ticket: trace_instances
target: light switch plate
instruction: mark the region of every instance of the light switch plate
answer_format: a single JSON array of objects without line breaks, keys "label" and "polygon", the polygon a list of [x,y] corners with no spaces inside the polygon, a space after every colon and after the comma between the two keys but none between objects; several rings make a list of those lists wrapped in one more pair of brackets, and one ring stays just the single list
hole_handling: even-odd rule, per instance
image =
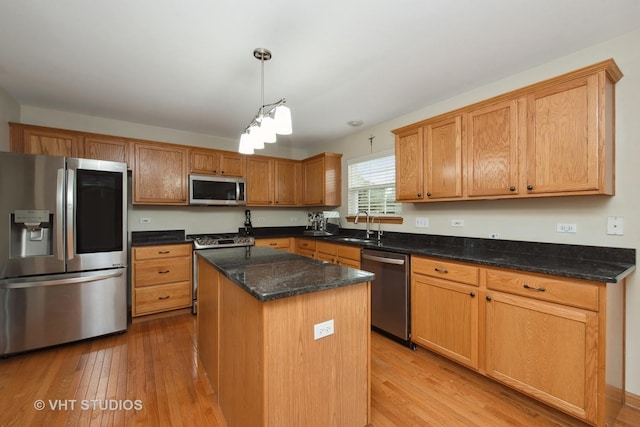
[{"label": "light switch plate", "polygon": [[429,224],[428,218],[422,217],[417,217],[416,220],[415,226],[418,228],[428,228]]}]

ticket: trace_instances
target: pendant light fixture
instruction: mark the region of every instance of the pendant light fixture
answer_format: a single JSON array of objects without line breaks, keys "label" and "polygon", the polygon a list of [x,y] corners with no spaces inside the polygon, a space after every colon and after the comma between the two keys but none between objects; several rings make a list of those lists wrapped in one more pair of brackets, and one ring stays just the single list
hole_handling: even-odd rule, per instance
[{"label": "pendant light fixture", "polygon": [[270,50],[263,48],[258,48],[253,51],[253,56],[261,62],[261,105],[256,115],[245,129],[244,133],[241,135],[239,145],[239,152],[243,154],[253,154],[254,150],[264,148],[264,143],[275,143],[277,138],[275,134],[286,135],[292,134],[291,111],[285,104],[286,102],[285,97],[276,102],[271,104],[264,104],[264,62],[270,60],[272,56]]}]

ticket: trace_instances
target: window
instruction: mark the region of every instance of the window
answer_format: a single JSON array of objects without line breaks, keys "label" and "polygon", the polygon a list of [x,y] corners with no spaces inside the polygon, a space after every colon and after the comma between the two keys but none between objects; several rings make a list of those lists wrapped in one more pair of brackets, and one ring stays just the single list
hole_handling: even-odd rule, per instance
[{"label": "window", "polygon": [[348,165],[348,215],[354,215],[361,210],[367,210],[370,215],[399,215],[401,211],[401,204],[395,201],[396,196],[395,189],[395,154],[392,150],[368,156],[349,160]]}]

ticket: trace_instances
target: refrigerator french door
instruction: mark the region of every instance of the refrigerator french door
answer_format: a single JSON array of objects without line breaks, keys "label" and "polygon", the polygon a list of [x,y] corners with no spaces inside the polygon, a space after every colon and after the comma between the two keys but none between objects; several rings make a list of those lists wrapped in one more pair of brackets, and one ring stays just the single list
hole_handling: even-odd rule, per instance
[{"label": "refrigerator french door", "polygon": [[127,330],[126,269],[127,265],[126,212],[127,204],[126,163],[13,153],[0,153],[0,356]]}]

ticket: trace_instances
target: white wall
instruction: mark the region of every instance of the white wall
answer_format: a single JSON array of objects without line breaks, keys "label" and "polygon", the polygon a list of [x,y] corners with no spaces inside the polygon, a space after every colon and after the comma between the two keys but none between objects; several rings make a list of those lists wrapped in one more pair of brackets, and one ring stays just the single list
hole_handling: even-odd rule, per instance
[{"label": "white wall", "polygon": [[0,87],[0,151],[9,151],[10,147],[10,138],[8,122],[19,122],[20,114],[20,106],[13,98]]},{"label": "white wall", "polygon": [[[384,230],[487,238],[490,233],[499,233],[501,239],[577,244],[640,249],[640,130],[640,48],[640,30],[589,48],[441,102],[375,127],[363,130],[358,134],[322,147],[325,151],[335,151],[344,153],[343,173],[346,178],[346,160],[370,153],[369,136],[374,135],[373,152],[394,149],[394,139],[391,130],[485,99],[613,57],[625,76],[616,84],[616,196],[607,196],[547,198],[540,199],[450,202],[403,205],[404,225],[384,225]],[[640,320],[640,273],[634,272],[627,279],[626,387],[628,392],[640,396]],[[610,236],[606,234],[606,220],[608,216],[624,216],[624,236]],[[557,223],[575,223],[579,231],[575,234],[560,234],[555,231]],[[416,217],[429,217],[429,229],[419,229],[414,227]],[[464,219],[464,227],[451,227],[451,219]],[[344,203],[339,210],[343,219],[346,215],[347,207]],[[347,183],[345,178],[342,191],[346,195]]]}]

